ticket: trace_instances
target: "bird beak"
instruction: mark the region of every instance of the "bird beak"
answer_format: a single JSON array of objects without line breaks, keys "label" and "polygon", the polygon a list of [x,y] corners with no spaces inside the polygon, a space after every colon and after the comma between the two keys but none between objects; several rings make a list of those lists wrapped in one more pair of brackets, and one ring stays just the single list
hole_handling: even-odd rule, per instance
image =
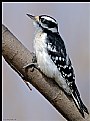
[{"label": "bird beak", "polygon": [[39,22],[39,16],[34,16],[29,14],[25,14],[33,20],[37,22]]}]

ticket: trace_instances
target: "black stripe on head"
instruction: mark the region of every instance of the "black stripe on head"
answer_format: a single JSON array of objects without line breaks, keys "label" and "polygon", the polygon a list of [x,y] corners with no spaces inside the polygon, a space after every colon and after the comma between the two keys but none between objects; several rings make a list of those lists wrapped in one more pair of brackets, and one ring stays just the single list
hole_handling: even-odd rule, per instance
[{"label": "black stripe on head", "polygon": [[49,16],[45,15],[41,15],[40,17],[39,15],[39,19],[41,22],[43,24],[49,28],[56,28],[54,27],[58,28],[58,25],[55,19]]}]

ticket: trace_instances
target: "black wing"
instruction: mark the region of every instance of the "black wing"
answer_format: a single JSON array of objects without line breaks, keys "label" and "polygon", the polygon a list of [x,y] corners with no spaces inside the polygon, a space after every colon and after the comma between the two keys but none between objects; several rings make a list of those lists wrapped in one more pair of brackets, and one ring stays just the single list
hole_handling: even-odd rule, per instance
[{"label": "black wing", "polygon": [[62,77],[69,81],[69,82],[73,82],[75,79],[74,71],[69,57],[68,56],[66,52],[66,50],[64,42],[59,34],[60,33],[51,33],[49,32],[47,40],[47,49],[48,53],[55,64],[62,75]]}]

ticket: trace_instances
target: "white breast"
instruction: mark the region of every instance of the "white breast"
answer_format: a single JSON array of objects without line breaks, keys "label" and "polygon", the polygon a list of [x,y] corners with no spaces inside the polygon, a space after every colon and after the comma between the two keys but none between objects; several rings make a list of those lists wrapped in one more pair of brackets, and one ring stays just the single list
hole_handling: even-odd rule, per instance
[{"label": "white breast", "polygon": [[57,68],[51,59],[47,52],[47,48],[46,39],[47,34],[46,33],[42,33],[42,31],[39,31],[38,34],[36,34],[34,42],[34,46],[37,59],[37,62],[40,67],[41,71],[46,75],[49,77],[53,78],[55,75],[55,71],[56,73]]}]

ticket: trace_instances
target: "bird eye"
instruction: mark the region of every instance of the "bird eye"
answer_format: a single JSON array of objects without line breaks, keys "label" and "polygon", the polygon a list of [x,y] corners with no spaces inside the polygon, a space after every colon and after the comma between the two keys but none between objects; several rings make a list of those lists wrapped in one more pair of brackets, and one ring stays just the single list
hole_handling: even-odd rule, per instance
[{"label": "bird eye", "polygon": [[41,22],[44,23],[45,21],[45,19],[43,18],[41,18]]}]

